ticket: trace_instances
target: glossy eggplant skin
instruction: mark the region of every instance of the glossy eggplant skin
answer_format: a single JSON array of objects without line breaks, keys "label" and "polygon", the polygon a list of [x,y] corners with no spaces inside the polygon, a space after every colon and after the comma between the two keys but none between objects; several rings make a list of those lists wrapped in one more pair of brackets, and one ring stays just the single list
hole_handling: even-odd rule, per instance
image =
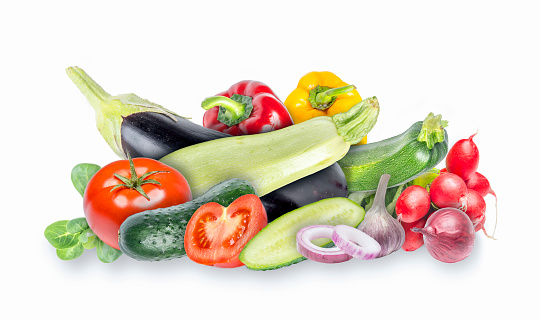
[{"label": "glossy eggplant skin", "polygon": [[176,122],[169,116],[160,113],[152,112],[137,112],[129,115],[123,118],[121,129],[121,142],[124,153],[129,154],[132,158],[141,157],[155,159],[159,159],[170,153],[182,148],[203,142],[226,137],[230,137],[231,135],[210,129],[204,127],[184,118],[174,116],[177,120]]},{"label": "glossy eggplant skin", "polygon": [[330,166],[322,170],[280,188],[260,198],[266,210],[269,222],[274,220],[280,216],[295,209],[320,200],[333,197],[348,197],[348,191],[345,176],[340,166],[336,162]]}]

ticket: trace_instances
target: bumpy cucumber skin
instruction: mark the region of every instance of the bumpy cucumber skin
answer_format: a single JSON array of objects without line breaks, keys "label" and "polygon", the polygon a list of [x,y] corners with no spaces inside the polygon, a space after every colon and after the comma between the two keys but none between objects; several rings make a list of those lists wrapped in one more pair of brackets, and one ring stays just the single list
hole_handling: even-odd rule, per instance
[{"label": "bumpy cucumber skin", "polygon": [[[340,197],[336,197],[318,201],[294,210],[279,217],[264,228],[248,242],[240,254],[239,258],[246,266],[249,270],[264,271],[277,269],[295,264],[307,259],[300,255],[296,249],[296,234],[301,228],[311,225],[339,225],[343,224],[356,227],[363,221],[365,214],[364,209],[355,202],[349,199]],[[285,247],[285,250],[291,250],[292,256],[286,257],[273,256],[273,252],[261,250],[261,245],[267,245],[265,237],[280,242],[289,242],[294,248]],[[262,254],[267,257],[272,257],[273,262],[270,264],[266,264],[252,260],[253,256],[261,255]],[[322,246],[332,246],[332,241],[324,243],[316,243]],[[284,250],[280,250],[276,255],[283,254]]]},{"label": "bumpy cucumber skin", "polygon": [[184,242],[184,237],[187,224],[195,211],[201,206],[210,202],[216,202],[224,206],[228,206],[236,199],[245,194],[256,194],[254,187],[247,181],[239,179],[229,179],[214,186],[201,196],[189,202],[175,206],[141,212],[127,218],[122,224],[119,231],[119,246],[121,251],[129,257],[142,261],[158,261],[179,258],[185,255]]},{"label": "bumpy cucumber skin", "polygon": [[444,159],[448,151],[448,135],[445,129],[445,138],[443,142],[438,143],[430,150],[425,143],[417,140],[421,130],[423,121],[415,123],[403,133],[385,140],[364,145],[351,146],[348,153],[338,161],[346,177],[349,192],[376,190],[380,177],[385,173],[390,175],[389,188],[408,182],[432,169]]}]

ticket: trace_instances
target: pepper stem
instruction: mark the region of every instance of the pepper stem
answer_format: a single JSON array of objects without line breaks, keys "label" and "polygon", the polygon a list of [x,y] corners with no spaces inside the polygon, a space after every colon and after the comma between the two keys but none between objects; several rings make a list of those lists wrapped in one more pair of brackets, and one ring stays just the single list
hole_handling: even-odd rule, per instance
[{"label": "pepper stem", "polygon": [[337,114],[331,117],[337,129],[338,133],[343,139],[351,144],[355,144],[361,141],[363,137],[367,135],[376,124],[380,109],[377,97],[372,97],[361,101],[346,112]]},{"label": "pepper stem", "polygon": [[337,96],[351,92],[357,88],[353,85],[349,85],[342,87],[336,88],[332,88],[318,85],[318,86],[310,90],[308,100],[313,108],[320,110],[325,110],[332,106],[335,102],[337,100]]},{"label": "pepper stem", "polygon": [[214,107],[218,106],[223,107],[226,111],[231,120],[235,120],[239,118],[244,114],[245,110],[245,105],[237,102],[229,98],[222,96],[211,97],[207,98],[203,101],[201,105],[203,109],[208,110]]},{"label": "pepper stem", "polygon": [[431,149],[435,146],[436,143],[442,142],[445,140],[445,136],[444,127],[448,126],[448,121],[441,120],[442,116],[440,115],[435,116],[433,113],[429,113],[422,124],[422,128],[417,140],[421,142],[426,142],[428,148]]},{"label": "pepper stem", "polygon": [[232,126],[238,124],[249,117],[253,108],[252,97],[235,94],[230,97],[219,96],[209,97],[202,101],[201,105],[203,109],[208,110],[217,106],[219,106],[219,112],[217,120],[229,126]]},{"label": "pepper stem", "polygon": [[342,87],[329,89],[325,91],[318,93],[315,100],[318,104],[329,104],[333,97],[337,97],[339,95],[345,94],[352,91],[356,89],[357,88],[353,85],[350,85]]}]

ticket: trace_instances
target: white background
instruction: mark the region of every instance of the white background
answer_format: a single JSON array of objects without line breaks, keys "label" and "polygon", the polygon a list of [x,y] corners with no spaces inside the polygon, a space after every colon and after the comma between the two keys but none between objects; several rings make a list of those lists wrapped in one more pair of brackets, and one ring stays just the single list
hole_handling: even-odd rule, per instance
[{"label": "white background", "polygon": [[[29,316],[84,319],[185,317],[210,318],[322,318],[463,319],[503,317],[522,319],[537,315],[538,261],[538,198],[535,191],[537,179],[539,61],[537,8],[533,2],[457,1],[440,4],[430,1],[400,1],[369,4],[359,1],[199,1],[195,2],[87,1],[4,1],[0,7],[1,178],[1,289],[3,293],[0,314],[18,318]],[[101,263],[92,249],[77,260],[61,262],[42,234],[48,223],[83,216],[81,199],[69,180],[72,167],[82,161],[103,165],[118,159],[96,130],[93,110],[64,72],[71,65],[82,67],[111,94],[132,92],[202,123],[201,99],[226,89],[239,80],[250,79],[264,81],[284,100],[305,72],[331,70],[345,81],[356,85],[362,97],[377,96],[382,107],[378,123],[369,136],[371,142],[397,135],[432,111],[449,120],[450,144],[479,131],[475,140],[481,152],[480,171],[489,178],[499,197],[497,242],[478,233],[473,253],[458,264],[444,264],[433,259],[424,247],[411,254],[401,251],[382,259],[330,265],[306,262],[275,271],[257,272],[244,268],[220,269],[198,265],[186,258],[156,263],[139,262],[124,256],[112,264]],[[495,213],[493,198],[488,197],[487,228],[492,231]]]}]

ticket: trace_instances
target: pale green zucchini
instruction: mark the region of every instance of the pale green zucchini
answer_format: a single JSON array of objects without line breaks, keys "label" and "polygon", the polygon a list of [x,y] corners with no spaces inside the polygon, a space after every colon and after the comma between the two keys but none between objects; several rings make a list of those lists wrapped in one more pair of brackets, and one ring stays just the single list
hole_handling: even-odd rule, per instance
[{"label": "pale green zucchini", "polygon": [[379,112],[378,100],[374,97],[362,101],[345,113],[337,114],[332,117],[319,117],[275,131],[259,134],[224,138],[205,142],[180,149],[160,159],[160,161],[180,171],[188,181],[194,198],[198,197],[214,185],[227,179],[238,178],[251,182],[260,197],[285,185],[323,169],[333,164],[347,153],[351,144],[358,143],[375,125]]}]

